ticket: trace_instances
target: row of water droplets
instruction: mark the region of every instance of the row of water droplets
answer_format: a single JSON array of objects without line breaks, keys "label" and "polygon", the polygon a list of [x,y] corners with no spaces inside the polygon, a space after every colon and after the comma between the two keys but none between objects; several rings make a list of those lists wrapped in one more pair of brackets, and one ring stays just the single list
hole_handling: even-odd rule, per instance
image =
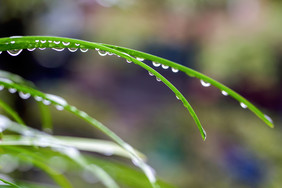
[{"label": "row of water droplets", "polygon": [[[44,98],[40,96],[34,96],[34,99],[39,102],[41,102],[45,105],[49,105],[53,102],[50,101],[52,101],[56,103],[55,108],[60,111],[64,109],[64,108],[67,104],[66,100],[58,96],[50,94],[45,94],[45,98]],[[31,96],[31,94],[27,92],[19,91],[18,93],[19,97],[25,100],[30,98]],[[0,78],[0,81],[11,85],[12,83],[13,85],[13,81],[10,80],[6,78]],[[8,91],[13,94],[17,92],[18,91],[16,88],[10,87],[9,86]],[[0,91],[4,89],[4,85],[1,85],[0,83]]]},{"label": "row of water droplets", "polygon": [[[200,82],[203,87],[208,87],[212,85],[208,82],[206,82],[202,80],[200,80]],[[240,101],[240,105],[243,109],[247,109],[248,107],[245,103],[241,102]],[[273,121],[268,115],[264,114],[264,116],[269,122],[273,123]],[[223,90],[221,91],[222,95],[227,96],[229,95],[228,92],[227,92]]]}]

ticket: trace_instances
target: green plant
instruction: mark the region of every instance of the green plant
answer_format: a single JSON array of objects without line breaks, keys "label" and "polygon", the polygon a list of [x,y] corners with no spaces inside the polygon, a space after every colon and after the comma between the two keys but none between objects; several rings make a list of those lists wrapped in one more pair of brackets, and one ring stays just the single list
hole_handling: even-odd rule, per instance
[{"label": "green plant", "polygon": [[[171,186],[157,180],[151,167],[144,161],[144,155],[137,151],[99,121],[89,116],[86,112],[82,111],[71,105],[63,98],[53,95],[44,93],[35,88],[33,84],[16,75],[7,72],[1,71],[0,85],[2,89],[6,88],[12,93],[19,92],[20,98],[25,99],[32,97],[38,102],[41,110],[43,123],[46,127],[50,126],[49,115],[45,105],[53,105],[59,110],[65,110],[82,119],[101,131],[116,143],[99,140],[91,140],[92,145],[88,145],[89,140],[79,139],[71,139],[52,136],[42,132],[29,128],[15,111],[10,107],[4,101],[0,101],[0,106],[16,121],[14,122],[4,116],[0,116],[0,127],[2,131],[7,130],[18,134],[21,136],[12,136],[9,134],[2,135],[3,142],[0,144],[3,149],[2,153],[7,153],[13,156],[20,152],[22,154],[16,157],[25,162],[30,162],[48,174],[60,187],[73,187],[66,177],[44,163],[44,157],[51,156],[56,152],[71,163],[72,162],[91,173],[99,178],[102,183],[107,187],[119,187],[119,184],[111,176],[110,170],[114,169],[119,170],[121,169],[125,171],[130,170],[125,167],[116,168],[117,164],[113,164],[109,163],[112,168],[108,171],[100,167],[98,159],[94,159],[94,164],[88,162],[92,159],[86,159],[80,154],[79,150],[93,151],[104,153],[111,152],[116,155],[130,158],[136,166],[142,170],[149,181],[147,183],[141,182],[135,179],[133,182],[135,187],[147,187],[151,184],[151,187],[169,187]],[[79,49],[83,52],[90,50],[97,50],[101,56],[114,55],[125,59],[128,63],[132,62],[148,71],[151,76],[155,76],[157,80],[162,82],[173,91],[176,96],[183,104],[193,118],[204,141],[206,138],[206,134],[197,116],[192,107],[184,96],[177,90],[175,86],[153,68],[142,61],[145,59],[151,61],[155,67],[162,66],[164,69],[171,68],[174,73],[181,71],[189,76],[199,78],[203,86],[207,87],[211,85],[215,86],[221,91],[223,95],[229,95],[238,101],[242,107],[250,110],[262,120],[270,127],[273,127],[273,121],[247,100],[234,91],[211,78],[187,67],[176,63],[153,55],[130,49],[112,45],[91,42],[68,38],[44,36],[17,36],[13,37],[0,39],[0,55],[3,51],[7,51],[10,55],[17,56],[25,49],[32,51],[38,48],[40,49],[51,48],[57,51],[61,51],[68,47],[70,52],[74,52]],[[128,178],[134,178],[138,172],[131,172]],[[96,144],[101,144],[103,149],[97,149]],[[120,177],[119,181],[129,182]],[[24,185],[20,181],[19,186]],[[38,148],[31,147],[36,145]],[[34,150],[37,152],[35,155]]]}]

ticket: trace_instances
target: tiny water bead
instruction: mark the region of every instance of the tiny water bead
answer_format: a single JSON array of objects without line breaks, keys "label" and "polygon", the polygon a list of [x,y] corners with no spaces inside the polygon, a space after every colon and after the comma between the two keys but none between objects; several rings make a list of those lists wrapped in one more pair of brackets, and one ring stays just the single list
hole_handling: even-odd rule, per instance
[{"label": "tiny water bead", "polygon": [[51,103],[51,101],[45,99],[42,101],[44,105],[50,105]]},{"label": "tiny water bead", "polygon": [[58,51],[59,51],[59,52],[64,50],[66,48],[62,48],[56,47],[57,48],[52,48],[53,50]]},{"label": "tiny water bead", "polygon": [[60,44],[60,41],[53,41],[53,43],[58,44],[56,45]]},{"label": "tiny water bead", "polygon": [[40,47],[37,49],[41,50],[45,50],[47,48],[45,47]]},{"label": "tiny water bead", "polygon": [[222,95],[227,96],[228,96],[228,93],[225,91],[223,90],[221,91]]},{"label": "tiny water bead", "polygon": [[269,122],[273,123],[273,121],[268,115],[264,114],[264,116]]},{"label": "tiny water bead", "polygon": [[139,61],[144,61],[144,58],[137,57],[135,58]]},{"label": "tiny water bead", "polygon": [[36,43],[40,42],[38,41],[40,40],[35,40]]},{"label": "tiny water bead", "polygon": [[207,87],[211,86],[211,84],[207,82],[205,82],[202,80],[199,81],[201,82],[202,86]]},{"label": "tiny water bead", "polygon": [[154,62],[152,62],[153,66],[158,67],[162,64],[152,61]]},{"label": "tiny water bead", "polygon": [[67,46],[71,43],[69,42],[63,42],[61,43],[65,46]]},{"label": "tiny water bead", "polygon": [[175,68],[172,67],[171,69],[173,73],[175,73],[179,72],[179,70]]},{"label": "tiny water bead", "polygon": [[159,83],[161,80],[161,79],[157,77],[156,78],[156,79]]},{"label": "tiny water bead", "polygon": [[11,93],[16,93],[17,91],[18,90],[14,88],[10,88],[7,90]]},{"label": "tiny water bead", "polygon": [[75,46],[79,46],[81,45],[76,43]]},{"label": "tiny water bead", "polygon": [[28,93],[19,92],[19,96],[23,99],[28,99],[31,95],[32,94]]},{"label": "tiny water bead", "polygon": [[105,56],[109,53],[107,52],[102,50],[98,50],[98,54],[101,56]]},{"label": "tiny water bead", "polygon": [[245,109],[247,108],[247,105],[242,102],[241,101],[240,106]]},{"label": "tiny water bead", "polygon": [[11,41],[11,44],[15,44],[15,41]]},{"label": "tiny water bead", "polygon": [[0,54],[2,54],[2,51],[0,51]]},{"label": "tiny water bead", "polygon": [[79,49],[77,48],[69,48],[67,49],[71,52],[75,52]]},{"label": "tiny water bead", "polygon": [[132,63],[132,61],[127,59],[126,60],[127,63]]},{"label": "tiny water bead", "polygon": [[39,102],[40,101],[44,100],[43,99],[43,98],[39,96],[35,96],[34,99]]},{"label": "tiny water bead", "polygon": [[52,43],[54,41],[48,40],[49,43]]},{"label": "tiny water bead", "polygon": [[26,49],[29,51],[33,51],[37,48],[30,48]]},{"label": "tiny water bead", "polygon": [[64,107],[60,105],[57,105],[55,106],[57,110],[61,111],[64,110]]},{"label": "tiny water bead", "polygon": [[46,44],[46,40],[41,40],[40,42],[44,44],[45,42]]},{"label": "tiny water bead", "polygon": [[163,64],[161,65],[163,69],[168,69],[170,67],[168,66]]},{"label": "tiny water bead", "polygon": [[80,48],[80,51],[84,53],[88,51],[88,49],[86,48]]},{"label": "tiny water bead", "polygon": [[4,86],[2,85],[0,85],[0,91],[4,89]]},{"label": "tiny water bead", "polygon": [[46,98],[48,98],[48,99],[53,101],[58,104],[62,106],[66,106],[68,104],[66,100],[61,97],[51,94],[46,94]]},{"label": "tiny water bead", "polygon": [[79,114],[80,116],[85,118],[89,116],[88,115],[86,112],[82,111],[80,111]]},{"label": "tiny water bead", "polygon": [[154,74],[150,72],[148,72],[150,76],[154,76]]},{"label": "tiny water bead", "polygon": [[12,56],[16,56],[20,54],[22,51],[22,49],[16,49],[12,50],[7,50],[8,54]]},{"label": "tiny water bead", "polygon": [[176,94],[176,99],[180,100],[180,99]]}]

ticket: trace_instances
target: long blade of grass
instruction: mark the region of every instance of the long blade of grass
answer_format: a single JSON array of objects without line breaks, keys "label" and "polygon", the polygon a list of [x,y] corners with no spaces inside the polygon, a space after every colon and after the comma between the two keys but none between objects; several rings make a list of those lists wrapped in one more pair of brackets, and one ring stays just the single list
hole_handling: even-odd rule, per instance
[{"label": "long blade of grass", "polygon": [[4,182],[6,184],[10,186],[8,187],[17,188],[21,188],[21,187],[15,184],[1,178],[0,177],[0,181]]},{"label": "long blade of grass", "polygon": [[22,119],[18,114],[17,112],[13,110],[10,106],[0,99],[0,107],[9,115],[17,122],[22,125],[25,125],[24,121]]}]

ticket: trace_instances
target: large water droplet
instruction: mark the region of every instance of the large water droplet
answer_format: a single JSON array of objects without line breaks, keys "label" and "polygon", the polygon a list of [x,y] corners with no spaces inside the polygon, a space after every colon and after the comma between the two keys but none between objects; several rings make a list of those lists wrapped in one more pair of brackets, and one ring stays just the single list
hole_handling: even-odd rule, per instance
[{"label": "large water droplet", "polygon": [[100,56],[105,56],[109,53],[108,52],[101,50],[99,50],[98,53]]},{"label": "large water droplet", "polygon": [[52,48],[53,50],[58,51],[63,51],[64,49],[65,48],[61,48],[57,47],[58,48]]},{"label": "large water droplet", "polygon": [[222,95],[227,96],[228,96],[228,93],[225,91],[223,90],[221,91]]},{"label": "large water droplet", "polygon": [[172,68],[172,72],[176,73],[180,71],[179,70],[175,68],[172,67],[171,70]]},{"label": "large water droplet", "polygon": [[264,114],[264,116],[269,122],[273,123],[273,121],[268,115]]},{"label": "large water droplet", "polygon": [[42,101],[43,99],[43,98],[39,96],[35,96],[34,99],[37,101]]},{"label": "large water droplet", "polygon": [[12,55],[10,56],[15,56],[19,55],[22,51],[22,49],[15,49],[13,50],[7,50],[8,54]]},{"label": "large water droplet", "polygon": [[156,79],[159,83],[161,80],[161,79],[157,77],[156,78]]},{"label": "large water droplet", "polygon": [[77,48],[69,48],[67,49],[71,52],[75,52],[79,49]]},{"label": "large water droplet", "polygon": [[51,101],[45,99],[42,101],[44,103],[42,104],[49,105],[51,104]]},{"label": "large water droplet", "polygon": [[150,72],[148,72],[150,76],[154,76],[154,74]]},{"label": "large water droplet", "polygon": [[19,96],[23,99],[28,99],[31,95],[32,94],[28,93],[19,92]]},{"label": "large water droplet", "polygon": [[162,64],[162,68],[164,69],[168,69],[169,67],[169,66]]},{"label": "large water droplet", "polygon": [[80,51],[85,53],[86,52],[89,50],[85,48],[80,48]]},{"label": "large water droplet", "polygon": [[14,88],[10,88],[7,90],[11,93],[16,93],[17,91],[18,90]]},{"label": "large water droplet", "polygon": [[247,105],[242,102],[241,101],[240,106],[245,109],[247,108]]},{"label": "large water droplet", "polygon": [[162,64],[152,61],[154,62],[152,62],[153,66],[158,67]]},{"label": "large water droplet", "polygon": [[137,57],[136,59],[139,61],[144,61],[144,58]]},{"label": "large water droplet", "polygon": [[211,84],[207,82],[205,82],[202,80],[200,80],[200,81],[202,85],[202,86],[207,87],[209,87]]},{"label": "large water droplet", "polygon": [[29,51],[33,51],[37,48],[30,48],[26,49]]},{"label": "large water droplet", "polygon": [[63,45],[68,46],[70,43],[71,42],[62,42]]}]

